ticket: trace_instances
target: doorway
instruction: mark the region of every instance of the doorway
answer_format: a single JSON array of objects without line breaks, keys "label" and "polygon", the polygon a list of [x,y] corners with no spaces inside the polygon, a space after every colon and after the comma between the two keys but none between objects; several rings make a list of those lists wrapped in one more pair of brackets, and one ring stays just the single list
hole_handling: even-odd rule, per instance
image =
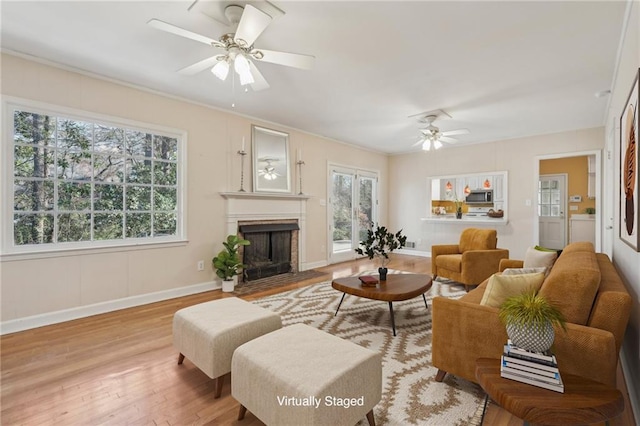
[{"label": "doorway", "polygon": [[566,235],[566,208],[567,178],[566,174],[560,174],[556,175],[540,175],[538,185],[538,211],[539,233],[539,245],[547,248],[558,249],[564,248],[567,240]]},{"label": "doorway", "polygon": [[329,165],[329,187],[331,191],[329,198],[328,219],[329,225],[329,263],[335,263],[355,259],[356,255],[355,250],[361,240],[365,239],[371,222],[377,222],[378,214],[378,174],[374,172],[361,170],[347,167]]}]

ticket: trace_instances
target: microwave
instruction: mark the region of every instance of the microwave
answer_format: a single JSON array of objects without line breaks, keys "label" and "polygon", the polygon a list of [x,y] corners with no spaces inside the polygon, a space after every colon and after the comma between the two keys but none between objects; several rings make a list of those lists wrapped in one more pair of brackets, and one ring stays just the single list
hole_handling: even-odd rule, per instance
[{"label": "microwave", "polygon": [[467,204],[493,204],[493,190],[471,190],[471,192],[467,195],[465,200]]}]

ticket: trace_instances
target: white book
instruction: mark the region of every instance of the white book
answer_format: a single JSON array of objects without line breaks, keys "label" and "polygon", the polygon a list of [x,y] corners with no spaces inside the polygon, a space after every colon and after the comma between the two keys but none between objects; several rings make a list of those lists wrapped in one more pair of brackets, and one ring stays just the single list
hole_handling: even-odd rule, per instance
[{"label": "white book", "polygon": [[558,384],[553,384],[544,382],[508,372],[501,372],[501,377],[513,380],[532,385],[550,390],[561,393],[564,393],[564,386],[562,381]]},{"label": "white book", "polygon": [[513,345],[509,339],[507,343],[504,347],[504,353],[525,359],[533,361],[539,361],[547,363],[547,365],[557,366],[557,360],[554,354],[549,353],[545,353],[533,352],[525,350]]},{"label": "white book", "polygon": [[506,366],[501,366],[501,372],[507,372],[520,375],[536,380],[544,381],[545,382],[555,384],[560,384],[560,376],[556,377],[551,377],[538,374],[535,372],[531,372],[510,367]]},{"label": "white book", "polygon": [[513,357],[506,355],[502,355],[502,364],[508,363],[508,365],[512,367],[524,369],[523,367],[527,367],[535,369],[538,371],[545,371],[549,373],[559,373],[559,368],[550,366],[547,365],[525,360],[518,358]]}]

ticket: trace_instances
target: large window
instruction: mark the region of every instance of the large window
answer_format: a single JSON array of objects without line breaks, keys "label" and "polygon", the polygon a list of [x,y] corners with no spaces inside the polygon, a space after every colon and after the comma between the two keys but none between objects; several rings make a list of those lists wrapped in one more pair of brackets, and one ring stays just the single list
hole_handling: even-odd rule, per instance
[{"label": "large window", "polygon": [[181,194],[180,172],[182,135],[57,114],[26,107],[9,107],[12,122],[13,152],[4,153],[9,160],[13,190],[9,191],[12,221],[10,241],[5,240],[5,251],[37,251],[62,248],[91,247],[148,242],[173,241],[182,239]]}]

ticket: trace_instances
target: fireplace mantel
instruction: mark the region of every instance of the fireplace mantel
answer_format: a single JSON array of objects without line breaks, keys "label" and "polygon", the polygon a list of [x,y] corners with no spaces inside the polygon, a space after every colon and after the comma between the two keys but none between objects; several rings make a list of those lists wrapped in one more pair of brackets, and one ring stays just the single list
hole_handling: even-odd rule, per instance
[{"label": "fireplace mantel", "polygon": [[294,200],[308,200],[312,196],[304,194],[289,194],[253,192],[220,192],[221,196],[226,199],[253,199]]}]

